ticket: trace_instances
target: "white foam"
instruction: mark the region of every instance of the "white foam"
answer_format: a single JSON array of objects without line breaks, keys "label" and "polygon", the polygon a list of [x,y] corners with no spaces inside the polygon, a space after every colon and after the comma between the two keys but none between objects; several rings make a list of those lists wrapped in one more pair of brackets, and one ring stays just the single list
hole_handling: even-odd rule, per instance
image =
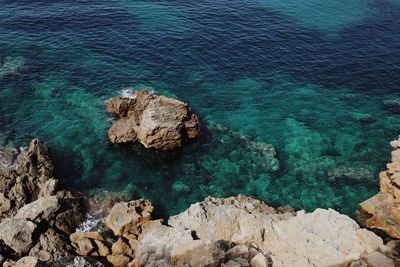
[{"label": "white foam", "polygon": [[87,214],[85,220],[76,230],[76,231],[81,232],[87,232],[91,231],[97,227],[102,221],[102,220],[101,216],[93,216],[89,214]]},{"label": "white foam", "polygon": [[131,88],[124,88],[126,89],[122,89],[121,93],[120,93],[122,97],[126,98],[135,99],[137,95],[137,93]]}]

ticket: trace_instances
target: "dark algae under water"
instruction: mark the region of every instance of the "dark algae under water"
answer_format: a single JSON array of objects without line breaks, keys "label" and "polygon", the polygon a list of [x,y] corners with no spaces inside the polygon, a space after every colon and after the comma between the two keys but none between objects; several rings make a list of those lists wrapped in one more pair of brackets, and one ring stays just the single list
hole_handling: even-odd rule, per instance
[{"label": "dark algae under water", "polygon": [[[390,157],[388,142],[400,134],[399,109],[382,105],[386,100],[400,99],[400,1],[394,0],[303,0],[238,0],[136,1],[132,0],[88,1],[55,0],[50,1],[0,0],[0,144],[12,140],[16,146],[26,144],[32,137],[39,137],[51,146],[59,178],[66,184],[89,194],[96,192],[122,192],[132,198],[148,197],[163,214],[175,214],[207,196],[222,197],[243,193],[263,200],[273,205],[291,205],[298,209],[312,210],[318,207],[330,207],[352,216],[359,202],[378,192],[378,174]],[[147,151],[138,145],[111,145],[106,135],[112,118],[105,110],[104,100],[127,88],[138,89],[149,88],[159,93],[186,101],[201,118],[204,126],[202,138],[175,152]],[[275,146],[278,161],[259,148]]]}]

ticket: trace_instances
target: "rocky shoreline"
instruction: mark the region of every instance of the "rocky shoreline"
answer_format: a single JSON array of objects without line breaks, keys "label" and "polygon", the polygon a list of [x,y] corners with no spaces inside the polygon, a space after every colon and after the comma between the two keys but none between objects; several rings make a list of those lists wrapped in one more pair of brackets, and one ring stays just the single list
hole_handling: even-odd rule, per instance
[{"label": "rocky shoreline", "polygon": [[[289,207],[273,208],[261,201],[241,195],[223,199],[209,197],[202,202],[194,204],[185,211],[164,221],[152,218],[153,206],[148,200],[121,201],[117,199],[86,199],[80,195],[64,189],[53,175],[53,166],[47,145],[35,138],[26,151],[22,151],[10,161],[13,167],[0,171],[0,260],[4,266],[276,266],[395,266],[399,265],[397,234],[396,230],[399,222],[396,218],[398,189],[396,185],[399,159],[399,141],[393,142],[393,162],[388,165],[389,169],[381,174],[381,193],[360,206],[364,225],[386,234],[385,241],[374,232],[360,227],[354,220],[333,210],[318,209],[311,213],[295,211]],[[77,231],[83,222],[85,213],[104,213],[104,219],[99,227],[85,231]],[[385,196],[383,204],[390,212],[383,213],[378,203],[381,199]],[[4,152],[0,157],[5,162],[9,155]],[[389,227],[382,227],[378,222],[385,222]],[[392,237],[388,243],[387,235]],[[390,216],[382,218],[382,214]],[[371,206],[376,208],[371,212]]]},{"label": "rocky shoreline", "polygon": [[[33,139],[27,149],[18,149],[8,146],[0,150],[0,263],[4,266],[72,266],[79,267],[102,266],[211,266],[235,267],[240,266],[262,267],[275,266],[367,266],[375,267],[400,266],[400,162],[400,140],[392,141],[392,161],[380,175],[380,193],[361,203],[357,217],[363,228],[352,219],[331,209],[317,209],[310,213],[293,210],[290,206],[274,208],[259,200],[242,195],[222,199],[210,197],[201,202],[193,204],[185,211],[164,221],[153,217],[154,206],[146,199],[130,200],[114,195],[86,197],[63,187],[54,175],[54,167],[48,147],[38,139]],[[170,150],[182,146],[189,140],[199,136],[201,126],[198,118],[184,102],[154,94],[148,91],[128,91],[125,95],[112,98],[106,102],[108,111],[118,117],[108,132],[111,143],[138,142],[147,148]],[[245,145],[254,148],[269,165],[271,170],[277,170],[279,166],[274,146],[253,142],[243,137],[239,137]],[[354,172],[362,177],[363,172]]]}]

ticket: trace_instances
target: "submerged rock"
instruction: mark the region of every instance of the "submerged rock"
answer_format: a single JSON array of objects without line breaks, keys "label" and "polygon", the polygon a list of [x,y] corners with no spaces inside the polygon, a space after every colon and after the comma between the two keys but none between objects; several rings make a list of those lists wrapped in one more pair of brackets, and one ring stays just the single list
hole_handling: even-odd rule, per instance
[{"label": "submerged rock", "polygon": [[399,114],[400,112],[400,98],[395,98],[393,99],[388,99],[383,101],[382,104],[382,105],[384,109],[393,112],[391,113]]},{"label": "submerged rock", "polygon": [[390,142],[393,149],[392,154],[392,162],[387,165],[387,170],[381,172],[379,176],[380,180],[380,192],[376,195],[360,204],[360,209],[358,214],[358,218],[361,223],[367,227],[381,230],[389,236],[393,238],[400,239],[400,141],[398,140]]},{"label": "submerged rock", "polygon": [[182,146],[188,139],[192,139],[198,137],[200,133],[200,123],[198,117],[194,114],[186,103],[170,98],[153,94],[148,91],[136,91],[124,97],[120,96],[112,98],[107,101],[107,107],[108,111],[119,117],[108,131],[108,135],[112,143],[139,142],[147,148],[154,148],[164,150],[170,150]]}]

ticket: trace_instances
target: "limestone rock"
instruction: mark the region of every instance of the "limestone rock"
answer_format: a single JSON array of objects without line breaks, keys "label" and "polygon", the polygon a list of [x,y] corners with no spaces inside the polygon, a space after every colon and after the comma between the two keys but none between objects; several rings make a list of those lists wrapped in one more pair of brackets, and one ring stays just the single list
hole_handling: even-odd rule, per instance
[{"label": "limestone rock", "polygon": [[128,255],[133,256],[133,252],[131,246],[124,241],[123,240],[122,238],[119,238],[113,245],[111,250],[113,255],[123,254],[127,254]]},{"label": "limestone rock", "polygon": [[[1,199],[2,213],[1,215],[10,217],[14,215],[18,209],[31,202],[36,200],[41,197],[51,195],[55,190],[56,184],[53,178],[53,166],[47,146],[38,139],[34,139],[31,143],[28,150],[22,154],[22,158],[18,159],[18,166],[17,170],[13,170],[5,173],[0,173],[0,193],[2,193]],[[10,208],[8,208],[8,201],[11,203]]]},{"label": "limestone rock", "polygon": [[124,202],[118,203],[114,205],[106,219],[106,226],[113,231],[116,236],[123,236],[128,239],[134,239],[140,234],[141,230],[141,226],[147,222],[151,220],[151,214],[153,211],[153,207],[151,203],[146,200],[141,199],[136,201]]},{"label": "limestone rock", "polygon": [[269,265],[269,263],[265,257],[262,253],[259,253],[251,259],[250,266],[253,267],[268,267]]},{"label": "limestone rock", "polygon": [[99,255],[100,256],[104,257],[110,254],[110,250],[109,249],[105,244],[103,241],[98,240],[94,240],[94,242],[96,245],[98,249],[97,250],[97,251]]},{"label": "limestone rock", "polygon": [[361,257],[383,249],[384,247],[382,239],[373,233],[359,227],[352,219],[333,210],[316,209],[313,213],[308,213],[298,212],[296,216],[287,220],[276,221],[272,223],[272,228],[266,229],[265,240],[258,246],[264,251],[270,252],[274,266],[338,266],[352,262],[357,260]]},{"label": "limestone rock", "polygon": [[59,213],[54,220],[54,226],[63,232],[68,235],[72,233],[80,226],[83,221],[82,202],[81,196],[75,194],[69,191],[63,190],[57,192],[57,196],[59,200],[60,206]]},{"label": "limestone rock", "polygon": [[375,267],[383,267],[381,266],[390,267],[394,267],[395,265],[393,261],[380,252],[377,251],[372,253],[364,260],[368,263],[368,266]]},{"label": "limestone rock", "polygon": [[170,253],[172,249],[172,246],[177,245],[182,246],[190,243],[193,239],[190,231],[177,231],[176,229],[163,225],[159,225],[161,226],[155,227],[148,232],[138,246],[137,250],[135,252],[136,257],[139,261],[141,265],[146,266],[146,265],[153,266],[161,266],[166,265],[170,258]]},{"label": "limestone rock", "polygon": [[200,239],[217,240],[229,240],[238,244],[249,241],[262,242],[265,228],[271,228],[271,221],[280,219],[292,217],[293,213],[278,214],[276,210],[262,202],[245,196],[239,195],[240,196],[224,199],[208,198],[203,202],[194,204],[187,210],[180,214],[169,219],[168,224],[177,229],[192,229]]},{"label": "limestone rock", "polygon": [[120,254],[118,255],[109,255],[108,254],[107,259],[113,266],[118,267],[123,267],[128,265],[130,261],[130,259],[129,257],[125,255]]},{"label": "limestone rock", "polygon": [[17,170],[21,160],[24,155],[24,151],[22,150],[17,149],[11,146],[7,146],[7,147],[0,149],[0,173],[6,173],[13,170]]},{"label": "limestone rock", "polygon": [[172,249],[171,254],[171,266],[205,266],[216,267],[221,266],[225,259],[224,247],[223,243],[218,241],[202,240],[192,240],[191,242],[182,247],[176,246]]},{"label": "limestone rock", "polygon": [[49,227],[46,232],[40,235],[39,239],[33,248],[29,251],[29,255],[37,257],[40,260],[47,263],[52,263],[61,260],[66,257],[70,256],[72,249],[64,236],[58,233],[53,229]]},{"label": "limestone rock", "polygon": [[[169,219],[168,224],[172,227],[160,226],[152,228],[139,243],[136,254],[140,264],[159,265],[167,264],[176,251],[180,251],[180,259],[184,258],[185,253],[194,257],[188,248],[195,246],[193,242],[206,241],[229,241],[239,246],[225,250],[225,266],[251,265],[252,259],[254,266],[263,266],[271,263],[275,266],[338,266],[347,265],[360,259],[364,259],[376,252],[383,251],[387,249],[384,245],[382,239],[373,233],[359,228],[358,224],[348,217],[340,214],[333,210],[316,209],[313,213],[298,212],[294,214],[290,211],[286,213],[281,213],[262,202],[243,196],[234,198],[220,199],[208,198],[203,202],[194,204],[186,211]],[[265,259],[256,255],[260,252],[269,254],[268,258],[263,255]],[[257,248],[252,250],[249,244]]]},{"label": "limestone rock", "polygon": [[44,266],[36,257],[28,256],[27,256],[20,259],[15,263],[14,267],[35,267]]},{"label": "limestone rock", "polygon": [[8,212],[11,208],[11,201],[6,197],[5,197],[3,193],[0,193],[0,214],[2,214]]},{"label": "limestone rock", "polygon": [[103,243],[104,239],[102,235],[100,233],[96,232],[77,232],[70,235],[70,239],[72,243],[72,244],[76,249],[76,253],[82,256],[86,256],[96,254],[101,255],[101,254],[105,255],[109,255],[109,251],[105,244]]},{"label": "limestone rock", "polygon": [[107,111],[119,117],[127,117],[128,115],[129,114],[133,112],[135,104],[135,98],[117,96],[112,98],[107,101]]},{"label": "limestone rock", "polygon": [[186,103],[170,98],[153,94],[146,90],[144,91],[137,91],[126,95],[126,97],[116,97],[112,98],[107,101],[107,110],[120,118],[118,119],[108,131],[108,135],[112,143],[139,142],[147,148],[154,148],[164,150],[170,150],[182,146],[188,139],[192,139],[198,137],[200,133],[200,123],[198,117],[193,113]]},{"label": "limestone rock", "polygon": [[0,224],[0,239],[9,247],[17,253],[20,254],[27,252],[32,245],[32,236],[33,232],[36,228],[35,224],[29,221],[22,219],[7,218],[2,220]]},{"label": "limestone rock", "polygon": [[381,172],[379,176],[380,180],[380,192],[376,195],[365,201],[360,204],[360,209],[357,216],[360,222],[367,227],[374,229],[378,229],[384,232],[391,237],[399,239],[400,237],[400,140],[391,141],[391,145],[393,149],[392,154],[392,162],[387,165],[387,170]]},{"label": "limestone rock", "polygon": [[15,218],[19,218],[37,222],[38,223],[44,220],[48,222],[53,219],[56,213],[60,207],[57,196],[49,196],[47,197],[43,197],[33,202],[26,205],[20,209],[15,216]]},{"label": "limestone rock", "polygon": [[[42,142],[38,139],[31,140],[31,142],[28,150],[22,160],[20,165],[18,169],[18,173],[28,174],[29,176],[46,178],[47,177],[52,177],[54,169],[53,165],[47,145]],[[37,179],[41,182],[41,179]]]}]

